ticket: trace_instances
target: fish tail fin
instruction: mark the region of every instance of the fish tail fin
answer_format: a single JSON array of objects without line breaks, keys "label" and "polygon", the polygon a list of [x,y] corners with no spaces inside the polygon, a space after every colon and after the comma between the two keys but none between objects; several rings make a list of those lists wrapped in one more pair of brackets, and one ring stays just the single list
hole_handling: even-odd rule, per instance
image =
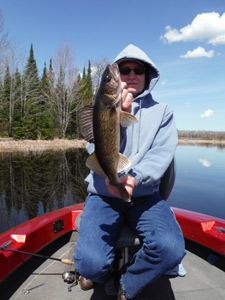
[{"label": "fish tail fin", "polygon": [[131,202],[131,200],[130,196],[128,192],[122,183],[121,182],[118,187],[120,195],[123,200],[127,202]]}]

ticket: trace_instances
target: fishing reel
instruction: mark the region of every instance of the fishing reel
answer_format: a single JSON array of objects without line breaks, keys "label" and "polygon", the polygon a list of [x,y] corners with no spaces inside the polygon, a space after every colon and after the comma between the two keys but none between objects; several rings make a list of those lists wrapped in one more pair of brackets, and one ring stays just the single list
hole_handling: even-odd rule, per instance
[{"label": "fishing reel", "polygon": [[75,272],[69,272],[67,271],[62,274],[62,279],[63,277],[64,282],[71,283],[73,283],[75,281],[76,277]]},{"label": "fishing reel", "polygon": [[77,285],[79,280],[79,274],[75,271],[76,272],[69,271],[65,271],[62,275],[62,277],[64,281],[65,282],[69,284],[72,284],[68,287],[68,291],[71,292],[72,288],[73,287]]}]

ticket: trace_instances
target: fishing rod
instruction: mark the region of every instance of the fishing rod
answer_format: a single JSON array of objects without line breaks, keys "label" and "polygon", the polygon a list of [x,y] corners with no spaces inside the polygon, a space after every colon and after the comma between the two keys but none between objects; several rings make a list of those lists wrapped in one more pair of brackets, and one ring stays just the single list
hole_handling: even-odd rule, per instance
[{"label": "fishing rod", "polygon": [[34,256],[38,257],[52,260],[59,261],[62,263],[70,265],[74,264],[73,263],[73,261],[69,259],[61,259],[48,256],[38,254],[34,253],[27,252],[19,250],[17,250],[9,248],[8,247],[11,243],[11,241],[7,241],[9,242],[6,242],[0,246],[0,250],[6,251],[10,251],[12,252],[24,254],[32,256]]}]

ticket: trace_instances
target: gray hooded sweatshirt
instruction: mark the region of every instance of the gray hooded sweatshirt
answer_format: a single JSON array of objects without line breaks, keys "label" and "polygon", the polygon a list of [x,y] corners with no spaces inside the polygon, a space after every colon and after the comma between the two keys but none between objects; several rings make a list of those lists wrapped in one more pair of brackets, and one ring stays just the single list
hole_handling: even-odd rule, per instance
[{"label": "gray hooded sweatshirt", "polygon": [[[148,79],[144,91],[132,100],[132,109],[131,113],[138,119],[138,123],[126,128],[121,127],[120,146],[120,152],[130,160],[131,164],[129,168],[124,172],[136,177],[136,186],[131,197],[138,197],[152,195],[159,190],[160,180],[171,162],[174,156],[178,140],[177,136],[177,132],[172,109],[167,105],[156,102],[152,97],[151,92],[159,78],[159,72],[157,68],[147,55],[140,49],[134,45],[130,44],[120,52],[113,62],[119,63],[124,60],[136,59],[144,63],[147,69],[146,76]],[[98,194],[104,196],[113,197],[107,190],[105,183],[105,179],[99,176],[91,171],[85,181],[88,185],[87,189],[89,193]],[[90,152],[94,149],[88,145],[86,149]]]}]

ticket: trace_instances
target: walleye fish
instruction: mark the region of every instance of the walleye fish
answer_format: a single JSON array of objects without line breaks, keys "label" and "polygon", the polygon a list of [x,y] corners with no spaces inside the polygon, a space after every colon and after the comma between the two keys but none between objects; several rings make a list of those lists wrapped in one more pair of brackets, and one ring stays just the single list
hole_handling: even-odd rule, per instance
[{"label": "walleye fish", "polygon": [[119,70],[117,64],[107,65],[107,66],[103,73],[99,89],[98,90],[95,101],[94,106],[86,106],[82,108],[79,114],[79,123],[82,134],[86,140],[95,144],[95,152],[89,156],[86,162],[86,166],[93,171],[104,178],[108,177],[110,184],[114,185],[118,187],[121,198],[127,201],[131,201],[128,193],[118,176],[118,173],[126,169],[131,164],[127,157],[119,153],[120,137],[120,124],[125,127],[138,122],[137,120],[133,115],[121,110],[121,82]]}]

